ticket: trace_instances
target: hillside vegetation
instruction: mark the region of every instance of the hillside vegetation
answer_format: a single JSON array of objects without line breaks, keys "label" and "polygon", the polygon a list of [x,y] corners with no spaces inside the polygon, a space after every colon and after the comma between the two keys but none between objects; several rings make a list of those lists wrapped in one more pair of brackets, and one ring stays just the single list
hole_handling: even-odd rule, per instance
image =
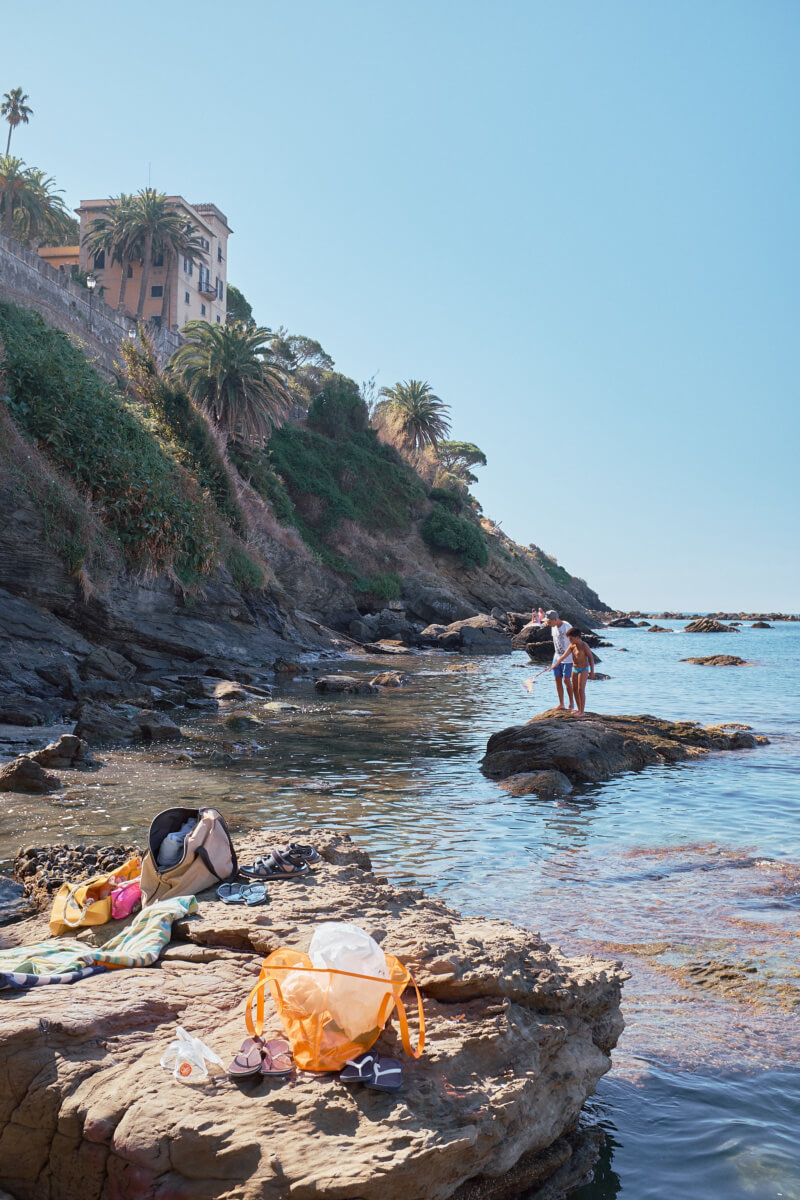
[{"label": "hillside vegetation", "polygon": [[[49,328],[38,314],[0,302],[0,394],[5,396],[6,419],[41,451],[38,485],[29,479],[25,487],[42,511],[51,543],[74,572],[85,568],[98,552],[91,530],[101,521],[108,553],[116,553],[135,571],[168,572],[187,585],[197,581],[232,557],[234,566],[248,556],[237,534],[245,527],[226,468],[209,428],[184,395],[153,382],[137,402],[99,376],[65,334]],[[241,583],[264,580],[258,564],[247,562]],[[53,468],[47,488],[41,483],[43,461]]]},{"label": "hillside vegetation", "polygon": [[[118,383],[103,381],[66,334],[50,329],[38,314],[0,302],[0,390],[4,443],[0,465],[40,511],[47,541],[74,575],[89,578],[114,563],[136,572],[169,575],[184,588],[195,588],[223,566],[240,590],[259,590],[271,579],[275,543],[263,530],[294,531],[297,550],[345,585],[362,612],[401,595],[404,578],[419,571],[438,572],[450,587],[463,585],[476,606],[492,607],[493,581],[541,591],[542,569],[569,592],[572,577],[539,550],[519,547],[483,518],[467,486],[475,478],[466,467],[486,460],[472,443],[441,442],[414,448],[391,434],[398,401],[393,395],[382,401],[384,421],[376,420],[356,383],[330,369],[331,360],[312,341],[282,335],[288,396],[296,407],[290,422],[273,423],[269,438],[245,439],[214,425],[191,398],[177,373],[162,375],[156,368],[146,336],[123,346]],[[426,405],[442,403],[411,380]],[[249,494],[246,517],[240,495]]]}]

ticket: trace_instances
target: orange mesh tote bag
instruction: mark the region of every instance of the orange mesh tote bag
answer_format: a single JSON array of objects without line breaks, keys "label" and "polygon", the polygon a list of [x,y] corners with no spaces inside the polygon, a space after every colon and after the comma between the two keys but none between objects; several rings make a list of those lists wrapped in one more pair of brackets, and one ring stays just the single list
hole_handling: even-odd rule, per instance
[{"label": "orange mesh tote bag", "polygon": [[[264,959],[259,979],[247,1000],[246,1023],[251,1037],[263,1034],[265,993],[268,986],[292,1049],[297,1066],[308,1071],[338,1071],[349,1061],[370,1048],[380,1035],[393,1011],[397,1011],[402,1043],[408,1055],[418,1058],[424,1049],[425,1027],[420,993],[409,971],[394,957],[375,948],[380,954],[379,974],[370,974],[315,964],[321,957],[282,947]],[[402,995],[409,983],[414,987],[417,999],[419,1034],[417,1048],[412,1048],[407,1017]],[[338,926],[351,931],[357,927]]]}]

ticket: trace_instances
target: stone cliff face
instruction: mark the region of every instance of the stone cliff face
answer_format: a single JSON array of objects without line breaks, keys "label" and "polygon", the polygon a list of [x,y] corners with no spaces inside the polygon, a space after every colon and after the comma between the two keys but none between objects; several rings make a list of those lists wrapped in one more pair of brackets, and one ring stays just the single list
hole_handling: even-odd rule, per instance
[{"label": "stone cliff face", "polygon": [[267,590],[244,597],[222,573],[209,581],[198,596],[187,596],[168,578],[142,579],[120,569],[98,576],[87,591],[46,543],[43,517],[37,507],[0,474],[0,498],[4,519],[0,526],[0,722],[36,724],[63,713],[75,696],[71,681],[80,662],[98,645],[111,647],[143,671],[165,669],[189,663],[243,664],[258,670],[268,670],[276,659],[301,649],[330,647],[336,640],[297,614],[279,593]]},{"label": "stone cliff face", "polygon": [[[173,927],[173,940],[157,967],[97,976],[66,987],[42,987],[4,999],[4,1021],[0,1030],[0,1178],[18,1200],[84,1200],[88,1196],[138,1200],[145,1196],[173,1200],[308,1200],[509,1199],[551,1180],[542,1196],[557,1197],[589,1166],[572,1141],[581,1107],[610,1065],[610,1052],[621,1032],[620,991],[625,975],[615,963],[565,958],[535,935],[500,921],[465,917],[418,891],[395,888],[371,872],[368,857],[340,834],[304,830],[251,834],[236,847],[244,862],[291,837],[314,840],[325,860],[311,877],[272,886],[267,908],[242,910],[217,903],[213,892],[200,896],[200,912]],[[342,1085],[336,1076],[300,1072],[288,1080],[230,1080],[221,1075],[188,1089],[158,1065],[178,1023],[230,1061],[244,1037],[244,1004],[263,956],[282,944],[306,949],[316,924],[330,919],[357,923],[410,968],[422,992],[427,1030],[426,1050],[418,1061],[404,1057],[394,1019],[376,1047],[403,1060],[404,1089],[394,1096]],[[42,920],[7,927],[0,945],[36,940]],[[267,1037],[282,1031],[267,999]],[[414,1036],[416,1007],[412,992],[405,997]]]}]

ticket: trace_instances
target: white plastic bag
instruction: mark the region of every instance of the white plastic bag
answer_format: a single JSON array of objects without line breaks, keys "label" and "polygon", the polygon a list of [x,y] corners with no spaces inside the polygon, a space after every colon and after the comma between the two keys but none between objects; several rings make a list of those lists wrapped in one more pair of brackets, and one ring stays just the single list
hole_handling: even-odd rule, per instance
[{"label": "white plastic bag", "polygon": [[389,979],[385,954],[371,936],[355,925],[327,921],[316,928],[309,947],[309,956],[314,967],[332,969],[375,978],[374,983],[362,978],[351,978],[346,975],[332,975],[326,1005],[328,1011],[347,1036],[351,1037],[378,1026],[380,1009],[389,988],[377,981]]},{"label": "white plastic bag", "polygon": [[221,1058],[201,1041],[189,1035],[180,1025],[177,1029],[177,1040],[170,1043],[161,1058],[161,1066],[167,1069],[172,1068],[173,1076],[183,1082],[195,1082],[208,1076],[207,1061],[223,1066]]}]

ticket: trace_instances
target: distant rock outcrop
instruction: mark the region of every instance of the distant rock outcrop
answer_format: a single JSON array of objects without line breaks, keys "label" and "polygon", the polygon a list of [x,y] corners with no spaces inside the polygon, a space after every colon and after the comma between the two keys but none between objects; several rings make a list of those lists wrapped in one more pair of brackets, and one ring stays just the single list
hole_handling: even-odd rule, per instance
[{"label": "distant rock outcrop", "polygon": [[696,620],[685,626],[684,631],[692,633],[738,632],[738,630],[724,624],[711,617],[704,617]]},{"label": "distant rock outcrop", "polygon": [[713,655],[711,656],[691,657],[679,660],[682,662],[686,662],[699,665],[718,666],[752,666],[753,664],[738,656],[732,655]]}]

